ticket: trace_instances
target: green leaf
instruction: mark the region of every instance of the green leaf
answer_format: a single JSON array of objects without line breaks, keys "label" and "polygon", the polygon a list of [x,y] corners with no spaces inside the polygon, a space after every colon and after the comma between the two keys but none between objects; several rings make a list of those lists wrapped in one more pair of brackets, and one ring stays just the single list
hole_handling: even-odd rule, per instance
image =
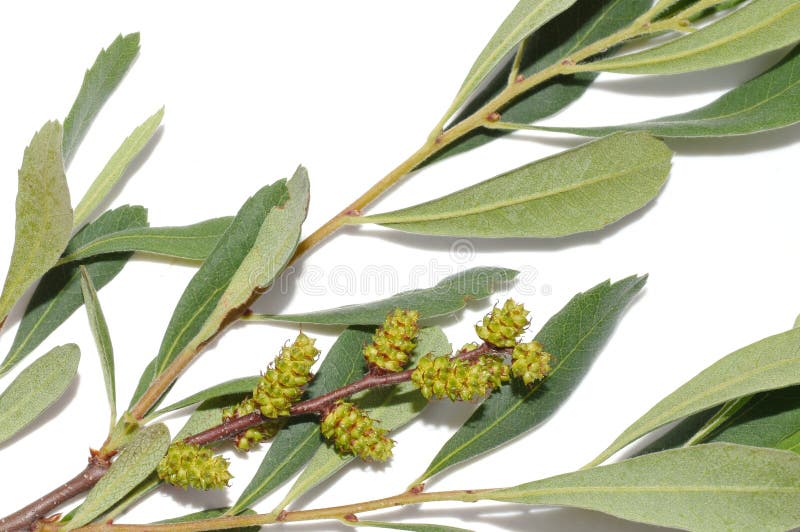
[{"label": "green leaf", "polygon": [[385,214],[349,218],[348,223],[376,223],[395,229],[419,234],[478,237],[557,237],[601,228],[642,207],[654,198],[664,184],[670,169],[671,152],[664,143],[644,133],[619,133],[527,165],[444,197],[415,206]]},{"label": "green leaf", "polygon": [[256,386],[260,378],[259,376],[251,376],[231,380],[208,388],[161,409],[151,415],[153,417],[157,416],[196,404],[208,400],[226,396],[251,393]]},{"label": "green leaf", "polygon": [[786,332],[766,338],[732,353],[713,364],[661,401],[629,427],[604,451],[591,464],[595,465],[602,462],[633,441],[657,428],[732,400],[764,391],[800,384],[800,329],[792,329]]},{"label": "green leaf", "polygon": [[[703,442],[724,442],[763,447],[778,448],[795,435],[800,427],[800,386],[792,386],[787,388],[772,390],[754,395],[748,402]],[[641,454],[682,446],[706,424],[716,413],[717,409],[710,409],[688,417],[646,447]]]},{"label": "green leaf", "polygon": [[547,322],[536,337],[554,357],[555,363],[549,376],[544,380],[530,387],[525,386],[516,380],[490,395],[468,420],[442,448],[424,473],[414,484],[418,484],[445,469],[493,449],[530,430],[548,418],[577,387],[604,346],[626,307],[646,283],[646,277],[633,276],[612,284],[607,281],[573,297],[567,305]]},{"label": "green leaf", "polygon": [[0,443],[6,441],[34,420],[61,397],[72,382],[77,372],[80,355],[78,345],[68,344],[53,349],[24,369],[0,396]]},{"label": "green leaf", "polygon": [[282,180],[263,188],[245,203],[215,248],[192,279],[180,299],[164,337],[159,353],[143,375],[131,404],[135,403],[152,380],[159,375],[177,358],[190,359],[223,328],[247,309],[251,300],[266,289],[281,272],[292,256],[299,241],[301,225],[305,218],[308,204],[309,183],[305,169],[300,167],[290,181]]},{"label": "green leaf", "polygon": [[[568,56],[587,44],[606,37],[628,25],[647,10],[651,4],[651,0],[596,0],[592,2],[578,2],[545,25],[526,39],[519,70],[526,78]],[[532,123],[556,113],[581,97],[598,74],[589,72],[556,77],[522,95],[503,109],[503,121],[519,123]],[[489,78],[487,83],[454,119],[453,123],[458,123],[481,108],[506,87],[510,69],[504,68]],[[468,151],[510,133],[506,131],[481,128],[446,147],[426,162],[430,162]]]},{"label": "green leaf", "polygon": [[[230,508],[219,508],[217,509],[204,510],[175,518],[159,521],[153,524],[171,524],[191,522],[207,519],[211,519],[223,516]],[[251,526],[249,527],[243,527],[224,529],[233,532],[257,532],[262,529],[260,526]],[[242,512],[243,515],[251,515],[256,513],[252,510],[247,510]],[[208,532],[214,532],[212,530]]]},{"label": "green leaf", "polygon": [[471,532],[470,530],[461,528],[430,524],[408,523],[393,523],[374,521],[368,521],[360,520],[356,522],[341,521],[345,524],[356,527],[367,527],[408,531],[415,532]]},{"label": "green leaf", "polygon": [[566,474],[510,488],[481,493],[479,498],[507,502],[575,507],[599,511],[628,520],[701,532],[747,532],[755,530],[762,532],[782,532],[800,525],[800,456],[789,452],[725,444],[712,444],[657,453],[631,459],[615,464]]},{"label": "green leaf", "polygon": [[588,136],[603,136],[618,131],[646,131],[661,137],[714,137],[749,134],[788,126],[800,121],[800,47],[796,47],[779,63],[764,73],[733,90],[708,105],[689,112],[626,125],[584,128],[578,127],[537,127],[536,129]]},{"label": "green leaf", "polygon": [[97,295],[97,291],[85,266],[80,266],[81,280],[81,286],[90,326],[94,337],[100,359],[110,410],[110,421],[112,429],[116,421],[116,398],[114,352],[107,323]]},{"label": "green leaf", "polygon": [[[73,215],[61,152],[62,126],[52,121],[45,124],[33,137],[29,145],[25,150],[22,165],[18,174],[19,186],[16,202],[16,226],[14,247],[6,279],[0,297],[0,328],[14,305],[27,289],[55,264],[70,239]],[[0,368],[1,375],[10,368]]]},{"label": "green leaf", "polygon": [[266,321],[279,321],[320,324],[351,325],[379,325],[383,323],[387,315],[396,308],[419,310],[421,320],[449,315],[465,307],[467,302],[487,298],[501,285],[514,279],[519,272],[504,268],[478,267],[447,277],[432,288],[413,290],[399,293],[383,300],[306,313],[285,315],[250,315],[247,320]]},{"label": "green leaf", "polygon": [[800,4],[795,0],[755,0],[718,21],[699,30],[647,50],[576,66],[574,71],[603,71],[634,74],[674,74],[708,69],[738,62],[784,47],[800,40],[800,33],[796,30],[800,24]]},{"label": "green leaf", "polygon": [[[224,409],[237,403],[243,398],[242,394],[214,398],[204,402],[194,411],[184,426],[172,440],[174,442],[180,441],[186,437],[203,431],[220,424],[222,420],[222,414]],[[107,512],[103,512],[103,518],[107,520],[116,518],[139,500],[160,486],[162,482],[156,473],[154,472],[121,499]],[[61,524],[72,519],[69,514],[62,519]],[[70,514],[76,513],[80,509],[79,505]]]},{"label": "green leaf", "polygon": [[570,7],[577,0],[521,0],[503,22],[475,61],[455,98],[453,103],[445,118],[446,119],[462,105],[481,83],[504,58],[528,36],[557,15]]},{"label": "green leaf", "polygon": [[134,33],[125,36],[119,35],[107,49],[101,50],[93,65],[86,73],[78,95],[64,123],[63,149],[65,165],[70,162],[75,151],[102,106],[119,84],[138,53],[139,49],[139,33]]},{"label": "green leaf", "polygon": [[162,108],[134,130],[123,142],[91,185],[75,209],[74,227],[79,227],[87,220],[94,210],[98,207],[119,181],[130,164],[146,146],[160,125],[165,110]]},{"label": "green leaf", "polygon": [[[230,514],[235,514],[252,505],[296,474],[312,457],[323,442],[317,419],[304,420],[296,420],[278,433],[269,448],[258,470],[231,510]],[[309,386],[307,394],[311,397],[322,395],[352,382],[362,377],[364,373],[365,363],[362,353],[363,346],[371,340],[374,329],[349,328],[341,334],[324,359],[317,374]]]},{"label": "green leaf", "polygon": [[109,509],[134,489],[152,473],[170,445],[170,437],[168,429],[162,424],[156,424],[141,429],[125,447],[118,458],[114,461],[108,471],[89,493],[81,508],[63,530],[73,530],[89,523]]},{"label": "green leaf", "polygon": [[[129,254],[114,254],[54,268],[44,276],[34,292],[20,323],[10,351],[0,367],[0,374],[7,371],[31,352],[39,345],[83,304],[79,266],[84,265],[87,269],[94,285],[98,291],[111,281],[122,269],[130,256]],[[104,214],[91,224],[87,225],[74,236],[67,247],[65,254],[71,253],[73,249],[80,247],[86,242],[95,240],[104,234],[116,232],[127,228],[144,226],[147,222],[147,211],[141,207],[124,206]]]},{"label": "green leaf", "polygon": [[171,227],[137,227],[99,236],[96,240],[90,241],[73,250],[58,262],[62,264],[106,254],[124,252],[141,252],[189,260],[204,261],[214,249],[225,232],[231,225],[233,217],[222,217],[187,226]]},{"label": "green leaf", "polygon": [[[380,426],[390,431],[394,431],[410,422],[427,406],[428,402],[418,391],[412,383],[403,383],[396,386],[374,389],[359,393],[351,398],[358,405],[369,412],[370,417],[379,421]],[[275,511],[279,511],[311,489],[323,482],[354,460],[355,456],[339,454],[331,445],[322,445],[311,458],[303,471]],[[451,354],[452,350],[445,333],[438,327],[421,329],[417,346],[408,365],[413,366],[415,359],[428,353],[440,356]]]}]

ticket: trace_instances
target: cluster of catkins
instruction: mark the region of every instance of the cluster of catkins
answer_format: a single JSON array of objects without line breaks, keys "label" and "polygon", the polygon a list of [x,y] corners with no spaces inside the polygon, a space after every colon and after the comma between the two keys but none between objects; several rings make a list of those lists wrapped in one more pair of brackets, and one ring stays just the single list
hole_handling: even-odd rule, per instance
[{"label": "cluster of catkins", "polygon": [[[485,396],[515,376],[529,385],[546,377],[550,370],[551,357],[538,341],[521,342],[520,338],[530,323],[528,313],[523,306],[510,299],[501,307],[495,307],[475,328],[484,345],[467,344],[454,356],[423,355],[410,372],[410,380],[424,397],[465,401]],[[312,378],[311,369],[319,354],[314,340],[301,332],[293,343],[283,347],[270,368],[263,374],[250,397],[224,412],[223,417],[227,421],[259,411],[266,421],[262,424],[236,435],[235,444],[239,450],[247,451],[254,445],[275,435],[281,428],[282,420],[290,415],[292,406],[299,401]],[[355,455],[365,460],[386,461],[391,457],[394,442],[369,414],[352,403],[340,400],[328,406],[320,414],[320,431],[341,453]],[[362,351],[370,374],[379,375],[404,371],[411,361],[419,332],[419,315],[418,311],[397,309],[389,315]],[[209,449],[179,443],[172,446],[158,468],[159,478],[173,484],[201,489],[220,488],[231,478],[227,471],[227,460],[213,456]]]}]

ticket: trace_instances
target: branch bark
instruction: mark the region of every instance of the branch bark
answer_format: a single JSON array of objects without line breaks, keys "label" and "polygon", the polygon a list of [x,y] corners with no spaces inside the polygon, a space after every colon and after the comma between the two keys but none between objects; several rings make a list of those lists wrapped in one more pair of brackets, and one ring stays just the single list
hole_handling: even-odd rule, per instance
[{"label": "branch bark", "polygon": [[110,466],[110,462],[93,456],[84,470],[75,477],[29,505],[8,516],[0,519],[0,530],[10,532],[34,530],[37,522],[47,516],[62,504],[90,489],[102,478]]}]

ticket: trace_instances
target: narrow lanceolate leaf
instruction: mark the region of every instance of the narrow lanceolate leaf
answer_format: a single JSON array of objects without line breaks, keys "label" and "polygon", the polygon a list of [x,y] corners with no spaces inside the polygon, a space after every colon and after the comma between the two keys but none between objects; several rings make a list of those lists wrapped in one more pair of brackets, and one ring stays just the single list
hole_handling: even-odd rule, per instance
[{"label": "narrow lanceolate leaf", "polygon": [[[0,298],[0,328],[13,306],[27,289],[53,266],[68,243],[72,229],[73,215],[61,152],[62,126],[57,122],[48,122],[34,136],[25,151],[22,164],[18,174],[18,192],[16,200],[16,226],[14,246],[10,264]],[[10,368],[3,365],[0,369],[0,375]]]},{"label": "narrow lanceolate leaf", "polygon": [[[220,517],[224,515],[230,508],[216,508],[218,509],[204,510],[179,517],[156,522],[155,524],[172,524],[192,522]],[[259,526],[251,526],[249,527],[228,528],[227,531],[232,532],[258,532],[262,528]],[[244,515],[248,515],[256,513],[252,510],[248,510],[241,513]],[[209,530],[209,532],[214,532],[213,530]]]},{"label": "narrow lanceolate leaf", "polygon": [[[311,458],[324,442],[320,433],[318,419],[296,421],[280,431],[271,444],[258,470],[231,510],[231,514],[239,513],[270,493],[296,474]],[[317,374],[309,386],[307,394],[310,397],[318,396],[343,386],[360,378],[364,373],[365,363],[362,353],[363,346],[371,340],[374,329],[349,328],[341,334],[324,359]]]},{"label": "narrow lanceolate leaf", "polygon": [[618,131],[646,131],[661,137],[714,137],[749,134],[788,126],[800,121],[800,47],[796,47],[779,63],[764,73],[733,90],[708,105],[686,113],[664,117],[637,123],[616,126],[584,128],[576,127],[541,127],[537,129],[587,136],[603,136]]},{"label": "narrow lanceolate leaf", "polygon": [[[592,2],[578,2],[542,27],[525,40],[519,71],[526,78],[569,56],[587,44],[608,36],[631,23],[652,5],[652,0],[596,0]],[[581,97],[596,77],[596,73],[586,72],[557,77],[526,93],[504,108],[502,113],[504,121],[518,123],[534,123],[563,109]],[[481,108],[507,86],[508,69],[501,69],[488,78],[486,87],[480,90],[456,117],[454,123],[461,121]],[[478,129],[446,147],[427,162],[438,160],[470,150],[510,133],[503,130]]]},{"label": "narrow lanceolate leaf", "polygon": [[118,458],[114,461],[108,471],[89,493],[80,509],[64,529],[73,530],[89,523],[100,516],[134,489],[152,473],[170,445],[170,437],[168,429],[162,423],[142,428],[125,447]]},{"label": "narrow lanceolate leaf", "polygon": [[447,118],[462,105],[480,84],[507,55],[529,35],[553,18],[574,4],[576,0],[521,0],[503,22],[474,63],[462,85],[448,113]]},{"label": "narrow lanceolate leaf", "polygon": [[134,33],[125,36],[119,35],[107,49],[101,50],[93,65],[86,73],[78,95],[64,123],[64,136],[63,145],[64,161],[68,164],[99,110],[118,85],[129,68],[139,51],[139,33]]},{"label": "narrow lanceolate leaf", "polygon": [[305,323],[347,325],[378,325],[384,322],[387,315],[395,309],[413,309],[419,311],[421,320],[449,315],[463,308],[469,301],[482,299],[490,296],[495,290],[516,277],[517,271],[503,268],[477,267],[445,278],[434,287],[403,292],[379,301],[299,314],[281,315],[249,315],[248,320],[283,321]]},{"label": "narrow lanceolate leaf", "polygon": [[81,286],[90,326],[94,337],[100,359],[110,410],[110,422],[113,429],[116,419],[116,399],[114,353],[108,326],[94,285],[92,281],[91,276],[85,266],[80,266]]},{"label": "narrow lanceolate leaf", "polygon": [[664,143],[644,133],[620,133],[593,142],[517,169],[441,198],[390,213],[348,219],[348,223],[376,223],[395,229],[420,234],[479,237],[555,237],[599,229],[642,207],[654,198],[666,181],[671,165],[671,153]]},{"label": "narrow lanceolate leaf", "polygon": [[[379,421],[380,426],[390,431],[396,430],[410,422],[424,409],[428,402],[411,383],[404,383],[396,386],[365,391],[353,396],[352,400],[360,407],[368,411],[371,418]],[[333,475],[355,459],[355,456],[339,454],[332,445],[322,445],[308,462],[305,468],[276,510],[281,511],[289,504]],[[413,367],[415,359],[428,353],[438,356],[450,355],[451,346],[444,332],[438,327],[422,329],[409,366]]]},{"label": "narrow lanceolate leaf", "polygon": [[[763,447],[783,448],[786,443],[800,431],[800,386],[792,386],[787,388],[772,390],[754,395],[749,401],[703,442],[724,442]],[[705,425],[712,416],[716,414],[716,410],[710,409],[689,417],[679,423],[646,447],[641,453],[649,453],[682,446]]]},{"label": "narrow lanceolate leaf", "polygon": [[[131,255],[124,253],[103,256],[54,268],[44,276],[34,292],[21,321],[9,353],[0,367],[0,373],[10,368],[30,353],[83,304],[79,266],[85,266],[96,289],[99,290],[109,283],[122,269]],[[133,227],[141,227],[147,224],[147,211],[141,207],[124,206],[103,214],[94,222],[86,226],[71,239],[65,253],[69,254],[75,249],[108,233],[112,233]]]},{"label": "narrow lanceolate leaf", "polygon": [[630,459],[616,464],[579,471],[510,488],[481,493],[479,498],[507,502],[576,507],[599,511],[628,520],[701,532],[782,532],[800,526],[800,456],[789,452],[726,444],[711,444],[658,453]]},{"label": "narrow lanceolate leaf", "polygon": [[141,252],[175,258],[199,261],[204,261],[214,249],[225,232],[231,225],[233,217],[222,217],[187,226],[169,227],[137,227],[99,236],[96,240],[90,241],[75,249],[60,259],[61,264],[82,260],[101,255],[124,252]]},{"label": "narrow lanceolate leaf", "polygon": [[245,203],[215,248],[192,279],[181,297],[166,332],[158,355],[142,377],[132,404],[138,400],[141,392],[177,358],[189,360],[235,316],[244,312],[250,300],[268,287],[289,261],[299,240],[301,226],[307,212],[309,188],[308,175],[301,166],[290,181],[281,180],[262,189]]},{"label": "narrow lanceolate leaf", "polygon": [[6,441],[34,420],[61,397],[73,380],[77,372],[80,355],[78,345],[68,344],[55,348],[37,360],[24,370],[19,375],[0,396],[0,443]]},{"label": "narrow lanceolate leaf", "polygon": [[444,446],[433,460],[426,471],[415,483],[419,483],[447,468],[493,449],[530,430],[548,418],[577,387],[602,349],[627,306],[645,284],[647,278],[633,276],[614,283],[606,282],[576,296],[560,311],[545,324],[536,337],[554,357],[555,363],[549,376],[543,381],[528,387],[516,380],[490,395],[469,419]]},{"label": "narrow lanceolate leaf", "polygon": [[226,396],[251,393],[256,386],[260,378],[259,376],[252,376],[231,380],[211,387],[185,398],[159,410],[153,414],[155,416],[167,413],[212,399]]},{"label": "narrow lanceolate leaf", "polygon": [[418,532],[472,532],[468,529],[431,524],[411,523],[394,523],[374,521],[368,521],[360,520],[356,522],[352,522],[343,521],[343,523],[356,527],[365,527]]},{"label": "narrow lanceolate leaf", "polygon": [[600,463],[633,441],[657,428],[732,400],[765,391],[800,384],[800,329],[792,329],[786,332],[764,339],[732,353],[709,367],[661,401],[628,428],[602,453],[592,463]]},{"label": "narrow lanceolate leaf", "polygon": [[98,207],[119,181],[130,164],[146,146],[160,125],[164,112],[163,107],[133,131],[123,142],[108,162],[75,208],[74,226],[79,227],[87,220],[94,210]]},{"label": "narrow lanceolate leaf", "polygon": [[708,69],[738,62],[784,47],[800,40],[800,32],[796,31],[800,24],[800,3],[795,0],[754,0],[749,4],[706,27],[650,49],[618,57],[613,57],[575,67],[575,71],[604,71],[634,74],[674,74]]}]

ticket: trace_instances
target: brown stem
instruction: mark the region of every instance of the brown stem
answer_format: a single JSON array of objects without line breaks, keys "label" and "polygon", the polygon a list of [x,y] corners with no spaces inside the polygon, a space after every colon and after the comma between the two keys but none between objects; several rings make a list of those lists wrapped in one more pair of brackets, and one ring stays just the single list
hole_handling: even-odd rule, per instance
[{"label": "brown stem", "polygon": [[92,488],[103,476],[110,466],[109,461],[92,457],[84,470],[72,479],[34,502],[12,514],[0,519],[0,530],[8,532],[32,530],[38,521],[44,518],[61,505],[76,496]]}]

